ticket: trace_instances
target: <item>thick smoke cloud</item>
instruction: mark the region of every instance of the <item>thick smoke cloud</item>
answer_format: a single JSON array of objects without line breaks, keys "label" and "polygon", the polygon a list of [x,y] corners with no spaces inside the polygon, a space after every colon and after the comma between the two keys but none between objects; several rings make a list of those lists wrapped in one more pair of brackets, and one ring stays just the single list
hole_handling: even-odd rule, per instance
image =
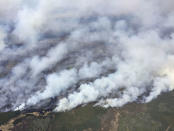
[{"label": "thick smoke cloud", "polygon": [[174,2],[170,0],[165,1],[161,0],[130,0],[94,0],[90,2],[89,0],[24,0],[0,0],[0,98],[0,111],[39,109],[48,109],[58,111],[64,111],[69,110],[81,105],[93,102],[98,106],[109,107],[120,107],[130,102],[138,101],[143,103],[148,102],[157,97],[163,92],[172,91],[174,88],[174,40]]},{"label": "thick smoke cloud", "polygon": [[4,30],[0,28],[0,50],[3,50],[5,47],[5,41],[4,43],[6,36],[6,34]]}]

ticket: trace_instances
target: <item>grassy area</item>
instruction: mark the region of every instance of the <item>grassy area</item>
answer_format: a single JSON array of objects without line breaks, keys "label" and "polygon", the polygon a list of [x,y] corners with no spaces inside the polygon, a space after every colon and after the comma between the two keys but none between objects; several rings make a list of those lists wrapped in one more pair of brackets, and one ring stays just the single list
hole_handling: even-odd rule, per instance
[{"label": "grassy area", "polygon": [[174,92],[171,92],[163,94],[156,99],[149,103],[145,104],[138,104],[134,103],[126,105],[123,109],[119,110],[121,111],[121,116],[119,122],[119,131],[165,131],[168,127],[168,131],[174,131],[174,103],[173,105],[174,99]]},{"label": "grassy area", "polygon": [[121,116],[119,122],[119,131],[165,131],[163,130],[165,129],[161,130],[162,126],[160,122],[156,121],[153,120],[151,116],[147,113],[141,112],[135,113],[131,113],[127,112],[129,113],[121,113]]},{"label": "grassy area", "polygon": [[51,126],[50,129],[52,131],[76,131],[82,131],[84,129],[92,128],[94,131],[100,128],[101,127],[100,123],[102,115],[106,112],[106,110],[102,108],[96,107],[95,108],[90,105],[84,107],[80,107],[71,111],[67,112],[59,113],[54,113],[54,119],[52,119],[51,124],[55,126]]},{"label": "grassy area", "polygon": [[42,116],[38,117],[32,116],[28,116],[25,118],[20,119],[15,121],[14,123],[18,124],[19,122],[23,122],[22,126],[16,126],[14,130],[15,131],[57,131],[82,131],[82,130],[91,128],[94,131],[98,131],[101,126],[101,120],[102,116],[106,113],[106,110],[100,107],[94,107],[91,105],[87,105],[87,106],[74,109],[68,112],[55,113],[51,113],[47,116]]},{"label": "grassy area", "polygon": [[5,112],[7,113],[0,112],[0,125],[4,124],[10,120],[11,119],[18,116],[20,113],[21,112]]},{"label": "grassy area", "polygon": [[[174,131],[174,92],[170,92],[161,95],[156,99],[149,103],[145,104],[130,103],[119,109],[114,108],[106,109],[99,107],[94,107],[90,104],[84,107],[79,107],[70,111],[66,112],[56,113],[51,113],[46,116],[37,116],[27,115],[24,118],[18,119],[14,122],[15,126],[14,131],[88,131],[84,129],[88,129],[90,131],[100,131],[103,129],[107,131],[112,128],[113,129],[118,129],[118,131]],[[5,113],[0,113],[0,122],[1,124],[6,122],[10,119],[19,115],[19,112],[9,112]],[[118,121],[114,118],[118,112],[119,114]],[[113,128],[113,125],[118,125],[118,128]]]}]

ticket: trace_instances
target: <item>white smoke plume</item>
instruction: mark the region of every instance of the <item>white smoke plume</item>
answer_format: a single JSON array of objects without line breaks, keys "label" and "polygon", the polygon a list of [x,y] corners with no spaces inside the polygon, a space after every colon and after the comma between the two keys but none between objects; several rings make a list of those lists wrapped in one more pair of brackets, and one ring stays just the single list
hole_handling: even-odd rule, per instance
[{"label": "white smoke plume", "polygon": [[64,111],[69,110],[81,105],[93,102],[98,106],[109,107],[120,107],[130,102],[138,101],[139,102],[149,102],[157,97],[163,92],[172,91],[174,87],[174,2],[171,0],[112,0],[107,1],[103,0],[94,0],[92,1],[86,0],[6,0],[0,0],[0,98],[0,111],[40,109],[45,110]]},{"label": "white smoke plume", "polygon": [[4,49],[5,47],[5,42],[6,34],[4,30],[3,29],[2,30],[0,26],[0,51]]}]

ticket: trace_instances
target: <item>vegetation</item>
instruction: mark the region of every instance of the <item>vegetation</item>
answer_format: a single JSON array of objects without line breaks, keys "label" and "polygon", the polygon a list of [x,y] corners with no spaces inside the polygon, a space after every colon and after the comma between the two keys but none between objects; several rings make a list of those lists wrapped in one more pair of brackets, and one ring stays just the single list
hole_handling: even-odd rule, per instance
[{"label": "vegetation", "polygon": [[[119,109],[113,108],[106,109],[99,107],[94,107],[90,104],[83,107],[79,107],[70,111],[66,112],[56,113],[50,113],[46,115],[42,114],[38,115],[27,114],[23,117],[21,117],[13,122],[14,126],[13,131],[113,131],[170,131],[174,131],[174,103],[173,105],[174,97],[174,92],[173,92],[163,94],[156,99],[149,103],[145,104],[130,103]],[[5,113],[0,113],[0,124],[6,124],[10,120],[16,117],[21,113],[18,112],[9,112]]]}]

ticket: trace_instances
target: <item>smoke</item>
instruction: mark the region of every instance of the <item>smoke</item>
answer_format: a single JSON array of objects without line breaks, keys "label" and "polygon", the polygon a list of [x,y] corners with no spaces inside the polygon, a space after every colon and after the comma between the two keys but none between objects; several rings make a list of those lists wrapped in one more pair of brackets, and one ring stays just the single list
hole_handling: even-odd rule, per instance
[{"label": "smoke", "polygon": [[33,57],[31,61],[31,69],[34,71],[32,71],[34,76],[36,76],[36,75],[44,70],[48,69],[46,68],[52,68],[50,67],[54,66],[54,64],[58,62],[63,58],[67,51],[66,46],[65,44],[58,44],[58,46],[53,48],[54,49],[50,49],[47,55],[48,56],[42,57],[40,60],[38,56]]},{"label": "smoke", "polygon": [[136,101],[144,103],[149,102],[157,97],[163,92],[172,91],[174,88],[174,40],[174,2],[171,0],[164,1],[160,0],[128,0],[111,0],[107,1],[101,0],[94,0],[90,3],[89,0],[49,0],[5,0],[7,1],[0,0],[0,98],[0,111],[19,110],[42,109],[53,109],[56,111],[64,111],[69,110],[81,105],[93,102],[95,106],[110,107],[120,107],[130,102]]},{"label": "smoke", "polygon": [[4,43],[6,36],[6,34],[4,30],[0,28],[0,51],[4,49],[5,47],[5,41]]}]

